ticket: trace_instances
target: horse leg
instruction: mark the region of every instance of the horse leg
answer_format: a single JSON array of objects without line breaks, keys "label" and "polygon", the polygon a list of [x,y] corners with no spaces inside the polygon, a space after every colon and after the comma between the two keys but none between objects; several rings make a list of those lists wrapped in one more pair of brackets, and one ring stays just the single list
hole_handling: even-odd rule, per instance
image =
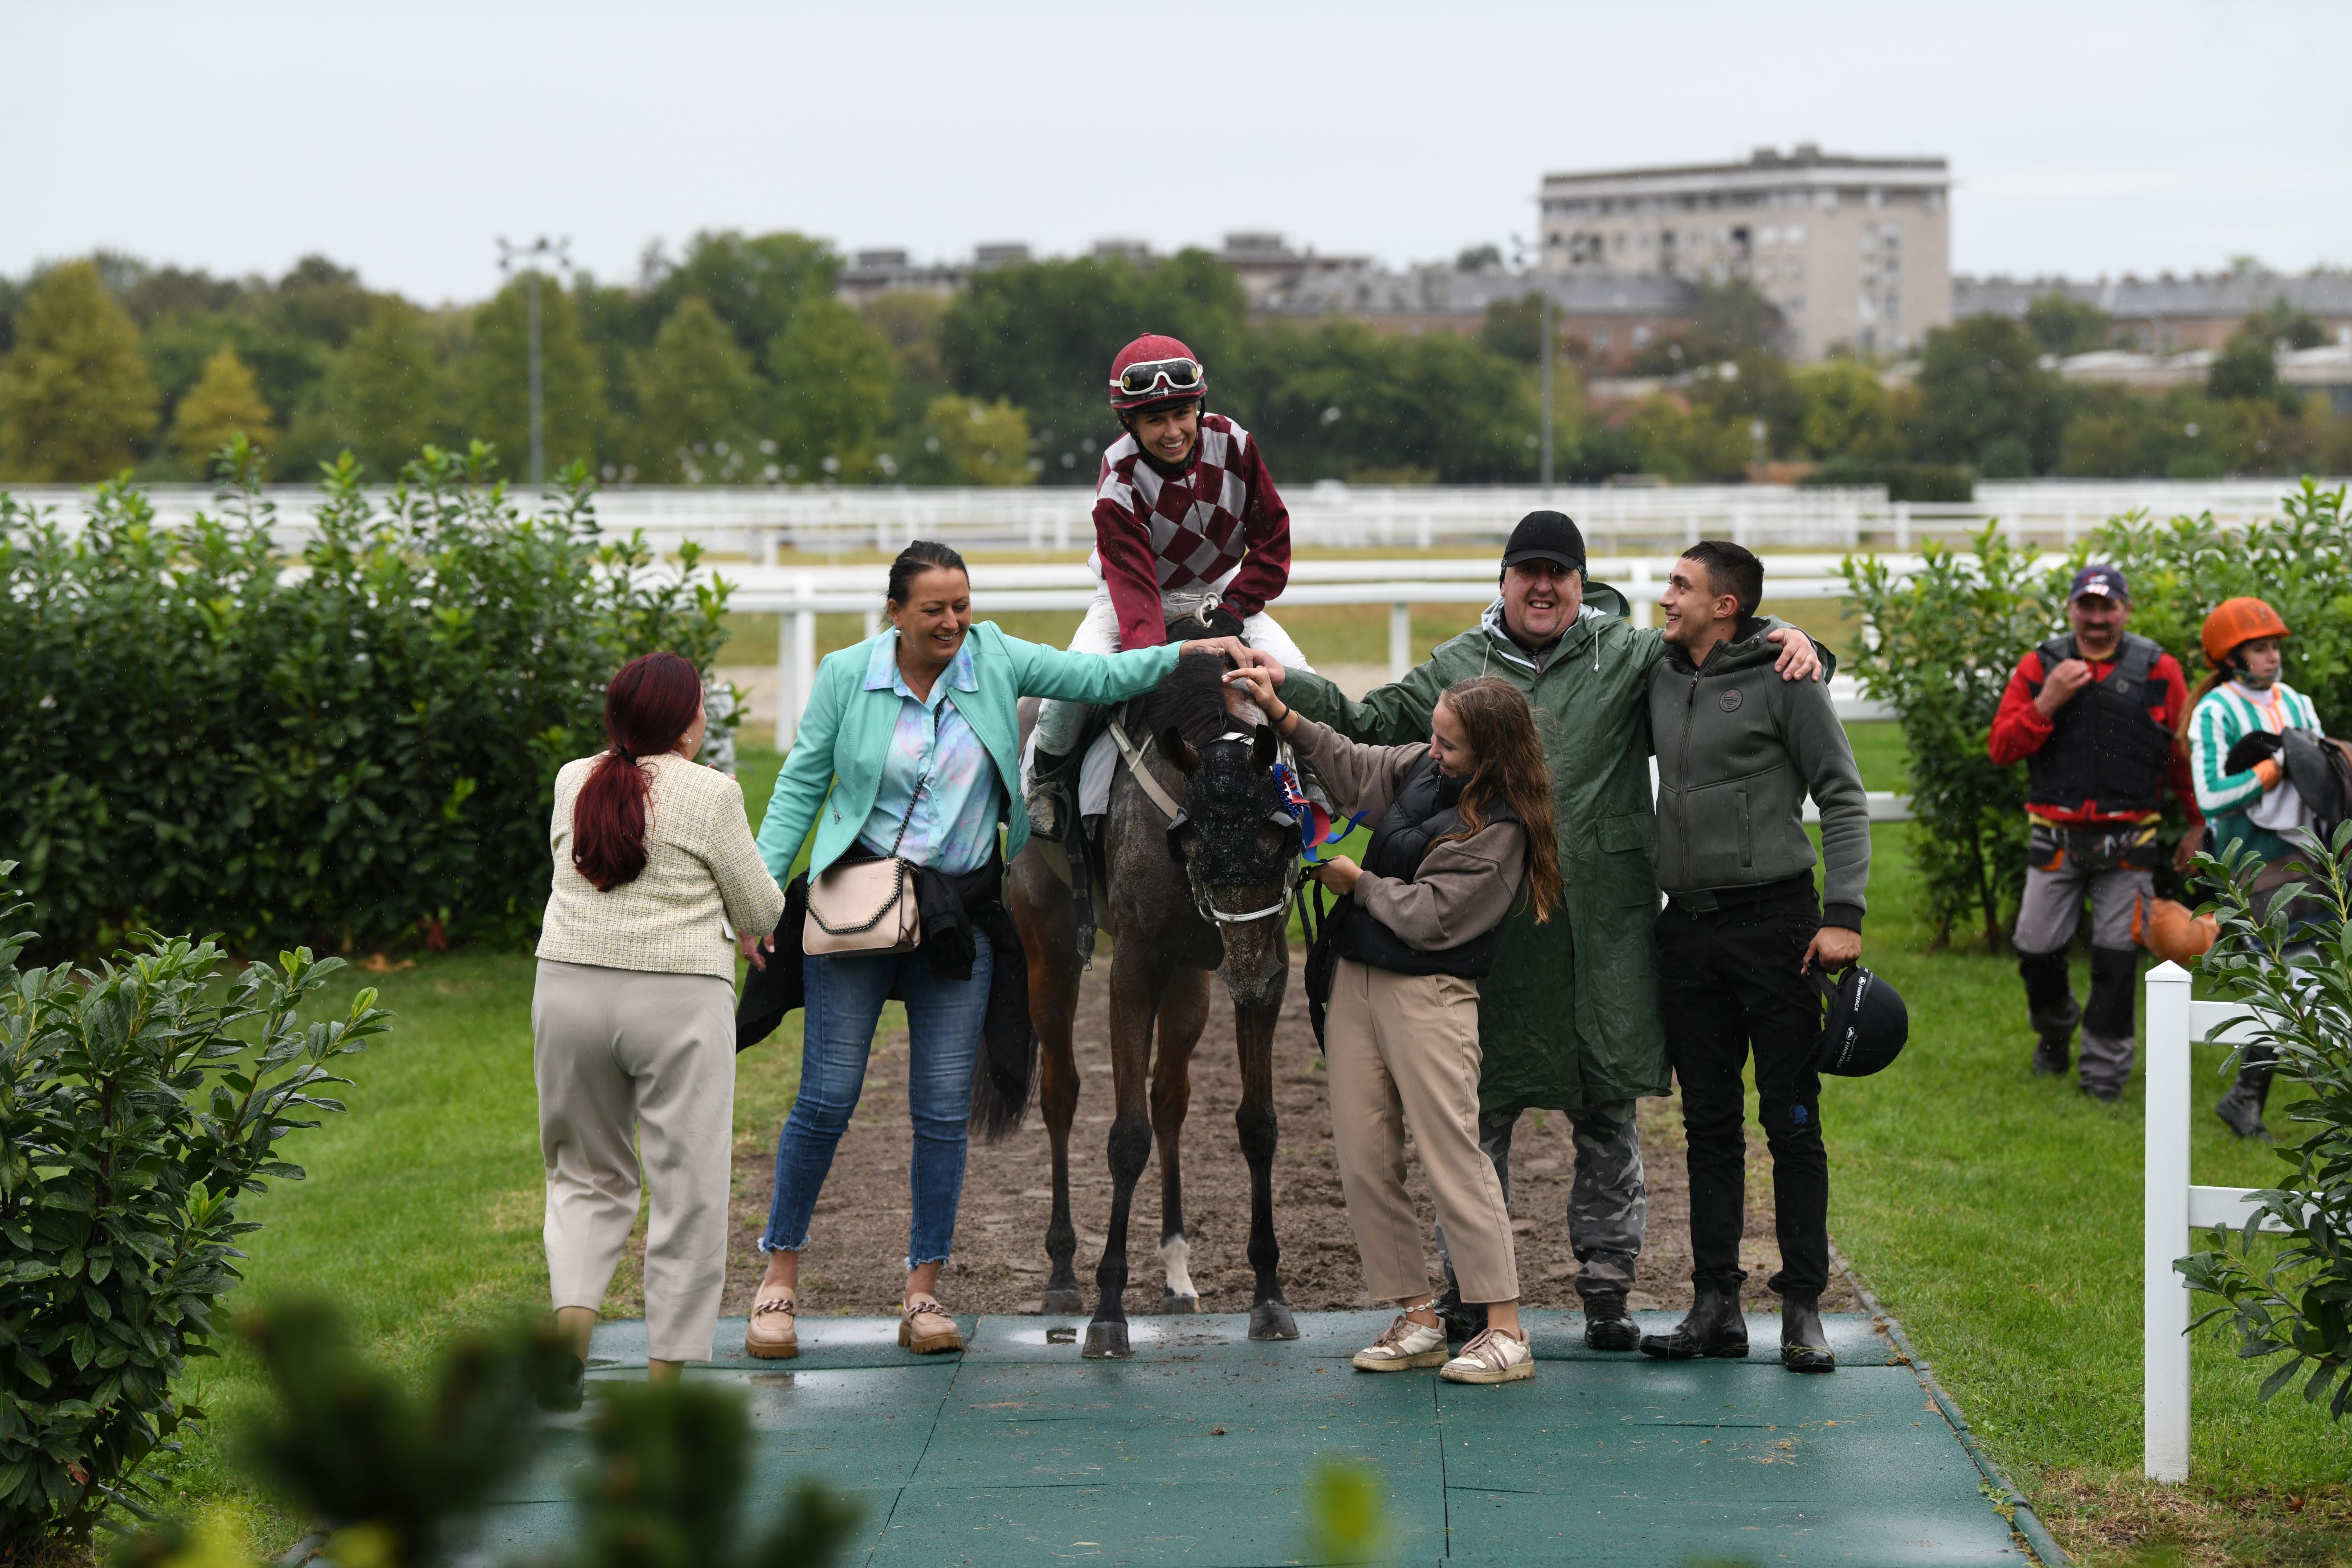
[{"label": "horse leg", "polygon": [[1071,1215],[1069,1178],[1069,1141],[1079,1095],[1079,1082],[1067,1014],[1063,1015],[1063,1026],[1053,1034],[1041,1027],[1041,1103],[1051,1143],[1052,1211],[1045,1241],[1051,1268],[1040,1308],[1045,1314],[1074,1316],[1084,1310],[1082,1294],[1074,1271],[1076,1235]]},{"label": "horse leg", "polygon": [[1165,1277],[1162,1310],[1175,1315],[1199,1311],[1198,1294],[1189,1272],[1189,1247],[1182,1214],[1180,1139],[1189,1103],[1189,1065],[1206,1021],[1210,981],[1206,973],[1186,970],[1171,977],[1159,1010],[1151,1090],[1151,1116],[1162,1177],[1162,1219],[1160,1247]]},{"label": "horse leg", "polygon": [[1128,1234],[1133,1194],[1151,1152],[1151,1127],[1148,1113],[1148,1073],[1152,1028],[1166,975],[1133,942],[1114,950],[1110,978],[1110,1016],[1115,1113],[1108,1142],[1108,1162],[1113,1181],[1113,1196],[1103,1254],[1097,1268],[1098,1305],[1087,1331],[1082,1355],[1089,1359],[1124,1359],[1131,1353],[1123,1300],[1128,1277]]},{"label": "horse leg", "polygon": [[1075,919],[1067,889],[1044,862],[1041,850],[1033,846],[1015,860],[1012,871],[1012,908],[1026,952],[1031,1020],[1040,1040],[1040,1105],[1049,1136],[1052,1173],[1052,1212],[1045,1241],[1051,1268],[1040,1309],[1044,1313],[1075,1315],[1085,1310],[1074,1267],[1077,1240],[1070,1212],[1068,1146],[1080,1086],[1074,1048],[1074,1022],[1083,974],[1072,950]]},{"label": "horse leg", "polygon": [[1248,1337],[1253,1340],[1296,1340],[1299,1334],[1290,1310],[1283,1299],[1278,1276],[1279,1249],[1275,1234],[1271,1189],[1271,1168],[1278,1136],[1272,1080],[1273,1034],[1280,1000],[1268,1007],[1236,1006],[1236,1032],[1242,1079],[1242,1099],[1235,1116],[1240,1143],[1251,1174],[1251,1233],[1246,1254],[1255,1274]]}]

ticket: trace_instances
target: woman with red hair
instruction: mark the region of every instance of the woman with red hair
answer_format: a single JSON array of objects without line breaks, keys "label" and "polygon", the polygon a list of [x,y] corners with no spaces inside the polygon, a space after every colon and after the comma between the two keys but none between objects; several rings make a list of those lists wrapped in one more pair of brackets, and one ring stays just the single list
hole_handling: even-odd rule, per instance
[{"label": "woman with red hair", "polygon": [[531,1020],[547,1191],[544,1232],[555,1310],[581,1361],[568,1386],[542,1396],[555,1407],[577,1408],[590,1331],[637,1215],[640,1168],[653,1189],[644,1277],[650,1375],[659,1380],[711,1355],[724,1279],[734,1072],[735,932],[769,933],[782,911],[784,897],[761,858],[749,827],[740,784],[696,761],[706,733],[701,676],[689,659],[656,651],[625,664],[606,688],[607,751],[567,763],[556,780],[551,830],[554,876],[541,938]]}]

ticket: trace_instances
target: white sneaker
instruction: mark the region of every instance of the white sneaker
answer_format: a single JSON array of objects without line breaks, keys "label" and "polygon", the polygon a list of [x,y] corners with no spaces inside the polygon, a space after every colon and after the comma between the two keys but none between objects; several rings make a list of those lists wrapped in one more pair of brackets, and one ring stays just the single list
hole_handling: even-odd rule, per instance
[{"label": "white sneaker", "polygon": [[1465,1384],[1496,1384],[1530,1378],[1534,1371],[1531,1347],[1526,1340],[1490,1328],[1472,1339],[1463,1348],[1462,1353],[1444,1364],[1439,1373],[1444,1380]]},{"label": "white sneaker", "polygon": [[1351,1362],[1356,1370],[1378,1373],[1393,1372],[1440,1365],[1447,1361],[1446,1340],[1442,1327],[1424,1324],[1401,1314],[1375,1342],[1356,1353]]}]

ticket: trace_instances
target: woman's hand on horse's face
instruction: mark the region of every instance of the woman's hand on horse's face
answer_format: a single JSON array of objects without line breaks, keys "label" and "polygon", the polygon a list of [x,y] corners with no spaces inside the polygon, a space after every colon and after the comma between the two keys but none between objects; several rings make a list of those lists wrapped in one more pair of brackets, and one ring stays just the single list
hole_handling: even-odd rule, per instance
[{"label": "woman's hand on horse's face", "polygon": [[1312,868],[1318,881],[1326,888],[1341,896],[1349,895],[1361,874],[1360,867],[1349,858],[1339,856],[1317,863]]},{"label": "woman's hand on horse's face", "polygon": [[1230,691],[1246,698],[1265,715],[1288,733],[1294,727],[1293,713],[1275,694],[1276,681],[1264,667],[1252,664],[1228,673],[1225,679]]},{"label": "woman's hand on horse's face", "polygon": [[1181,647],[1181,653],[1185,656],[1206,653],[1223,657],[1230,665],[1245,666],[1250,662],[1250,650],[1235,637],[1221,637],[1186,641]]},{"label": "woman's hand on horse's face", "polygon": [[755,970],[764,970],[766,962],[764,953],[774,951],[774,941],[772,933],[764,937],[744,932],[737,937],[739,950]]}]

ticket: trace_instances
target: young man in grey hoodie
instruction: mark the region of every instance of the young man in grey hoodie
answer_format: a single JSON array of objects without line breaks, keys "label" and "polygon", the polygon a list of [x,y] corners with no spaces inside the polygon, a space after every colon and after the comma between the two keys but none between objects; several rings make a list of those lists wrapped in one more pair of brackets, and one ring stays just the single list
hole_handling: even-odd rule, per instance
[{"label": "young man in grey hoodie", "polygon": [[[1782,681],[1772,668],[1779,652],[1756,618],[1764,571],[1755,554],[1733,542],[1700,542],[1679,559],[1662,596],[1666,655],[1649,672],[1650,721],[1658,765],[1658,883],[1667,900],[1656,921],[1658,972],[1667,1052],[1682,1092],[1689,1175],[1696,1305],[1675,1331],[1643,1337],[1641,1349],[1658,1357],[1746,1356],[1748,1340],[1739,1301],[1745,1164],[1742,1068],[1750,1049],[1773,1173],[1776,1226],[1783,1266],[1769,1285],[1783,1297],[1782,1363],[1794,1372],[1831,1372],[1835,1365],[1820,1321],[1817,1300],[1828,1282],[1827,1172],[1814,1063],[1822,1021],[1813,973],[1857,962],[1871,844],[1866,800],[1849,743],[1822,683]],[[1816,902],[1813,847],[1801,820],[1808,793],[1820,805],[1826,883]]]}]

